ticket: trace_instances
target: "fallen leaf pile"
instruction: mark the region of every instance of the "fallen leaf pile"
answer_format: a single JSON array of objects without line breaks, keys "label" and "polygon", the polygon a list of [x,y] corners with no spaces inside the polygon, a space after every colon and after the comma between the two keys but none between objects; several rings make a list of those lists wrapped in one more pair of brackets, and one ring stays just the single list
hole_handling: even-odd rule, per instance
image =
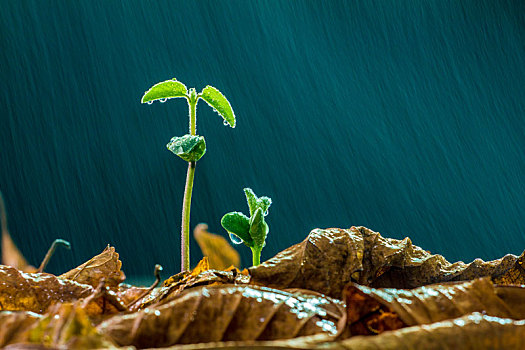
[{"label": "fallen leaf pile", "polygon": [[214,252],[225,252],[220,242],[202,226],[196,232],[207,256],[195,268],[172,276],[157,288],[134,287],[123,283],[122,263],[114,248],[109,246],[99,255],[58,277],[51,274],[24,272],[14,266],[0,265],[0,347],[19,348],[98,349],[102,348],[239,349],[424,349],[525,349],[525,285],[524,256],[509,255],[489,263],[478,259],[468,264],[461,262],[451,263],[439,255],[434,255],[415,245],[407,238],[400,240],[386,238],[364,227],[313,230],[304,241],[285,250],[258,266],[242,271],[238,270],[238,255],[228,253],[217,257]]}]

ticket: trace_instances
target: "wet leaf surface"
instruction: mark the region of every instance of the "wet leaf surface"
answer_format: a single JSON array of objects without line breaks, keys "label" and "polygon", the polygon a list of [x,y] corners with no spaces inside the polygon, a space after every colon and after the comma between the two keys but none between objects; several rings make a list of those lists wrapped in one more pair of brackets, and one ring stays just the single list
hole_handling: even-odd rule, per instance
[{"label": "wet leaf surface", "polygon": [[[474,312],[483,312],[490,316],[517,319],[525,319],[525,308],[521,306],[525,297],[525,288],[515,288],[513,297],[506,290],[510,287],[495,287],[489,278],[483,278],[470,281],[429,285],[410,290],[402,289],[377,289],[352,283],[346,286],[344,293],[348,308],[348,322],[354,322],[365,316],[372,311],[381,307],[386,308],[397,315],[407,326],[427,324],[455,318]],[[356,307],[356,299],[361,307]],[[502,298],[500,295],[508,296]]]},{"label": "wet leaf surface", "polygon": [[402,346],[407,349],[503,349],[524,347],[525,291],[523,267],[524,255],[518,257],[511,255],[491,262],[451,263],[412,244],[408,238],[401,240],[389,239],[363,227],[347,229],[314,230],[305,241],[289,248],[261,265],[242,272],[233,267],[223,270],[211,269],[208,257],[203,258],[195,269],[177,274],[167,279],[160,288],[142,288],[121,284],[124,279],[118,255],[111,246],[87,262],[59,277],[45,273],[25,273],[13,267],[0,265],[0,347],[15,349],[66,348],[70,349],[107,348],[132,345],[139,348],[169,346],[175,349],[206,349],[217,348],[240,349],[396,349]]},{"label": "wet leaf surface", "polygon": [[191,289],[167,304],[145,309],[130,315],[116,316],[99,325],[99,330],[113,339],[120,345],[132,345],[139,348],[168,346],[180,343],[184,344],[206,342],[236,340],[261,340],[282,339],[319,333],[325,333],[335,336],[344,325],[345,313],[342,305],[338,309],[339,313],[327,312],[327,305],[339,303],[335,300],[306,294],[294,294],[262,287],[236,286],[208,286]]},{"label": "wet leaf surface", "polygon": [[438,322],[432,324],[409,327],[390,332],[386,332],[376,336],[361,336],[353,337],[343,341],[323,344],[319,349],[340,349],[365,350],[380,349],[384,350],[411,349],[417,350],[422,349],[434,350],[449,349],[467,349],[488,350],[521,349],[525,348],[525,320],[517,321],[484,315],[480,313],[473,313],[455,319]]},{"label": "wet leaf surface", "polygon": [[441,255],[433,255],[423,249],[412,244],[409,238],[402,240],[384,238],[378,233],[363,227],[353,227],[349,229],[314,229],[304,241],[285,250],[258,266],[249,268],[252,283],[278,288],[296,287],[317,291],[333,297],[340,298],[344,285],[351,281],[375,287],[412,288],[429,284],[450,281],[470,280],[479,277],[489,276],[496,277],[504,274],[517,260],[516,256],[508,255],[498,260],[487,262],[477,259],[468,265],[462,262],[450,263]]},{"label": "wet leaf surface", "polygon": [[17,310],[30,311],[38,313],[44,313],[53,304],[60,302],[74,301],[88,296],[93,293],[94,289],[88,285],[78,283],[73,281],[60,279],[51,274],[43,273],[24,273],[12,267],[0,265],[0,310],[17,311]]}]

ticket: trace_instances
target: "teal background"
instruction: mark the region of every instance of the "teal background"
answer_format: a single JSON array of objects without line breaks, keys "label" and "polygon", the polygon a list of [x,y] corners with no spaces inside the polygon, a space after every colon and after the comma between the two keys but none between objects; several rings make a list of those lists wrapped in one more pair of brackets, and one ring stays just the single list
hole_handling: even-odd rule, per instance
[{"label": "teal background", "polygon": [[[525,247],[525,140],[525,2],[519,0],[333,1],[25,1],[0,0],[0,190],[4,192],[12,236],[31,263],[38,265],[51,241],[59,236],[72,242],[73,251],[58,251],[48,269],[59,274],[100,252],[108,242],[117,248],[128,276],[150,275],[155,263],[163,264],[166,276],[180,270],[179,238],[182,200],[187,164],[165,149],[171,137],[187,133],[187,106],[182,99],[142,106],[140,96],[154,83],[174,77],[199,91],[207,84],[217,87],[229,98],[239,122],[235,129],[224,127],[220,118],[201,100],[197,111],[198,133],[206,137],[208,152],[197,164],[192,211],[192,227],[199,222],[209,223],[210,231],[226,235],[219,224],[223,213],[234,210],[249,212],[241,189],[249,185],[258,194],[274,198],[267,219],[271,229],[262,259],[304,239],[312,228],[365,226],[393,238],[411,237],[413,242],[450,260],[495,259],[507,253],[520,254]],[[251,260],[249,248],[239,247],[245,267]],[[195,265],[202,253],[192,240],[192,261]]]}]

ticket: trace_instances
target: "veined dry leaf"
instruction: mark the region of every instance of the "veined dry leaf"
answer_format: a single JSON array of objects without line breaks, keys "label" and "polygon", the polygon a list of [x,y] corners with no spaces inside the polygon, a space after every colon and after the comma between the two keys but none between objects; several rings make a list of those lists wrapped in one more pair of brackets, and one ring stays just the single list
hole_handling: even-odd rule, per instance
[{"label": "veined dry leaf", "polygon": [[510,269],[508,269],[503,275],[495,277],[493,280],[495,283],[503,285],[525,285],[525,250]]},{"label": "veined dry leaf", "polygon": [[59,279],[53,275],[45,273],[24,273],[12,267],[0,265],[0,311],[6,310],[11,311],[15,311],[19,310],[40,313],[45,312],[52,304],[60,302],[74,301],[83,298],[88,297],[94,290],[91,286],[68,280]]},{"label": "veined dry leaf", "polygon": [[[266,340],[291,338],[299,336],[323,333],[334,336],[344,327],[345,319],[344,307],[341,302],[328,298],[322,298],[305,294],[294,294],[262,287],[238,286],[206,286],[190,289],[171,302],[155,307],[147,308],[132,314],[115,316],[99,325],[98,329],[120,345],[132,345],[140,348],[170,346],[176,344],[185,344],[207,342],[237,340]],[[337,314],[332,311],[333,304],[339,305]]]},{"label": "veined dry leaf", "polygon": [[102,253],[92,258],[83,264],[59,276],[60,279],[65,279],[97,287],[102,279],[104,279],[107,286],[115,290],[117,289],[119,284],[125,280],[125,276],[121,269],[122,263],[119,259],[119,255],[115,252],[115,248],[108,245]]},{"label": "veined dry leaf", "polygon": [[225,238],[219,235],[208,232],[208,225],[201,223],[196,226],[194,230],[194,237],[198,244],[204,256],[208,257],[210,269],[220,270],[224,270],[233,265],[239,267],[240,265],[240,255],[228,242]]},{"label": "veined dry leaf", "polygon": [[450,263],[441,255],[433,255],[411,243],[410,239],[399,240],[386,238],[364,227],[353,227],[349,229],[314,229],[304,241],[285,250],[258,266],[249,268],[252,283],[278,288],[301,288],[314,290],[333,297],[340,298],[344,285],[351,281],[376,287],[412,288],[428,284],[449,281],[469,280],[485,276],[500,276],[516,262],[517,256],[508,255],[498,260],[487,262],[477,259],[468,265],[462,262]]},{"label": "veined dry leaf", "polygon": [[[510,287],[495,287],[489,278],[482,278],[470,281],[429,285],[410,290],[398,289],[376,289],[352,283],[346,286],[344,293],[348,313],[347,317],[348,323],[354,323],[364,317],[376,308],[385,307],[397,315],[405,324],[410,326],[422,324],[427,324],[455,318],[475,312],[483,312],[490,316],[517,319],[525,319],[525,307],[522,306],[525,299],[525,287],[513,287],[512,294],[505,292]],[[502,299],[499,294],[505,295]]]},{"label": "veined dry leaf", "polygon": [[164,286],[153,291],[150,295],[146,296],[139,307],[140,309],[158,303],[165,303],[176,298],[185,290],[195,287],[205,285],[230,284],[247,284],[250,278],[234,269],[227,271],[210,270],[207,257],[204,257],[191,272],[182,272],[171,277],[163,282]]},{"label": "veined dry leaf", "polygon": [[432,324],[409,327],[390,332],[386,332],[376,336],[357,336],[342,341],[322,344],[318,349],[337,350],[341,349],[354,350],[395,350],[399,349],[414,350],[424,349],[429,350],[465,350],[469,349],[486,350],[525,349],[525,320],[517,321],[484,315],[480,313],[473,313],[456,319],[437,322]]}]

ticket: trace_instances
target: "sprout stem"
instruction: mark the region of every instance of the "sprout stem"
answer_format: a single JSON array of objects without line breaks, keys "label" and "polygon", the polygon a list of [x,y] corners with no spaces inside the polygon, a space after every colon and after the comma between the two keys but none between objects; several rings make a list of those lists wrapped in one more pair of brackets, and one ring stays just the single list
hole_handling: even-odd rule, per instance
[{"label": "sprout stem", "polygon": [[[190,246],[189,242],[190,220],[191,201],[194,177],[196,162],[189,162],[188,166],[186,182],[183,203],[182,217],[181,234],[181,271],[186,271],[190,269],[190,252],[189,250]],[[190,123],[189,127],[191,135],[196,135],[196,106],[198,98],[194,91],[190,90],[190,95],[188,99],[188,103],[190,112]]]},{"label": "sprout stem", "polygon": [[255,247],[251,247],[252,253],[252,260],[253,266],[257,266],[260,265],[260,259],[262,248]]},{"label": "sprout stem", "polygon": [[186,183],[183,202],[182,221],[181,232],[181,245],[182,250],[181,259],[181,271],[186,271],[190,269],[189,234],[191,201],[193,184],[196,162],[189,162],[188,167],[187,174]]}]

